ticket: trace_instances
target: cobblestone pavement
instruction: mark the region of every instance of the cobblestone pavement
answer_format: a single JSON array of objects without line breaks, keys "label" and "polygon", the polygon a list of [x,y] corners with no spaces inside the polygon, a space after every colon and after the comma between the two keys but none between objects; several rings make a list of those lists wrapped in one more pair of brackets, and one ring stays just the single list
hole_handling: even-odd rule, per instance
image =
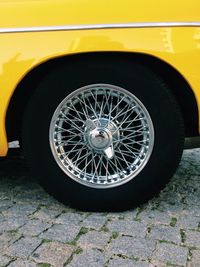
[{"label": "cobblestone pavement", "polygon": [[18,159],[3,159],[0,163],[0,266],[18,267],[43,267],[54,266],[59,267],[63,266],[78,267],[126,267],[130,266],[143,267],[181,266],[194,267],[200,267],[200,149],[185,151],[179,168],[172,180],[159,196],[143,206],[125,212],[111,213],[96,213],[82,212],[71,209],[59,203],[47,194],[36,182],[28,180],[26,171],[22,161]]}]

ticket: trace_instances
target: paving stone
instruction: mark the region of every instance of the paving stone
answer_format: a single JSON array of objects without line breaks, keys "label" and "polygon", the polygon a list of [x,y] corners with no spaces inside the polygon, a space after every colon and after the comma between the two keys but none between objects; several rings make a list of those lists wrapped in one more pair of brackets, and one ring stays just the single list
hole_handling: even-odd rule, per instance
[{"label": "paving stone", "polygon": [[13,205],[13,202],[10,200],[1,200],[0,203],[0,212],[2,212],[8,209],[9,208]]},{"label": "paving stone", "polygon": [[37,210],[37,205],[32,205],[27,203],[25,204],[16,204],[11,207],[5,211],[4,210],[3,215],[8,217],[10,216],[14,217],[23,216],[27,216],[31,214]]},{"label": "paving stone", "polygon": [[32,259],[38,263],[47,263],[53,265],[51,266],[59,267],[63,266],[64,263],[69,259],[75,248],[74,247],[74,246],[64,244],[57,242],[45,242],[39,247],[37,249],[33,254],[31,257]]},{"label": "paving stone", "polygon": [[120,219],[109,222],[107,225],[106,225],[109,230],[113,232],[117,232],[121,234],[133,236],[134,237],[139,236],[142,238],[144,238],[146,233],[147,226],[143,223],[137,221],[123,220],[118,220]]},{"label": "paving stone", "polygon": [[53,240],[59,241],[64,243],[73,241],[78,234],[81,228],[80,226],[76,226],[76,225],[69,227],[68,225],[64,225],[58,224],[56,225],[54,225],[46,231],[41,234],[40,237],[40,238],[44,239]]},{"label": "paving stone", "polygon": [[[180,265],[169,264],[168,262],[162,262],[158,260],[153,259],[152,261],[151,259],[151,264],[153,265],[148,266],[150,267],[150,266],[153,267],[180,267]],[[182,265],[181,267],[183,267]],[[187,267],[189,267],[188,265]]]},{"label": "paving stone", "polygon": [[154,266],[146,262],[132,260],[130,259],[124,259],[119,258],[115,259],[111,259],[108,264],[107,266],[110,267],[121,267],[119,266],[124,267],[154,267]]},{"label": "paving stone", "polygon": [[148,236],[149,238],[158,240],[165,241],[173,242],[179,244],[181,241],[180,230],[178,228],[162,225],[155,225],[157,226],[153,226],[149,235]]},{"label": "paving stone", "polygon": [[[187,206],[187,208],[195,213],[196,211],[196,215],[200,216],[200,209],[199,196],[195,195],[189,195],[191,196],[187,196],[185,199],[185,202]],[[199,185],[197,184],[196,184],[197,187]],[[198,208],[198,213],[197,211]],[[194,186],[195,187],[195,183]]]},{"label": "paving stone", "polygon": [[12,259],[6,256],[4,256],[0,254],[0,267],[3,267],[8,265],[12,260]]},{"label": "paving stone", "polygon": [[19,239],[21,235],[19,233],[15,232],[4,232],[4,233],[0,235],[0,253],[3,253],[6,248],[13,243]]},{"label": "paving stone", "polygon": [[20,226],[24,225],[28,220],[28,218],[26,217],[20,216],[22,217],[14,217],[14,216],[12,217],[0,216],[0,233],[7,231],[13,231],[17,230]]},{"label": "paving stone", "polygon": [[98,248],[102,248],[107,244],[109,240],[111,235],[110,233],[99,232],[93,231],[91,231],[85,234],[80,236],[80,238],[77,242],[79,246],[86,249],[91,247]]},{"label": "paving stone", "polygon": [[157,243],[151,240],[148,240],[140,238],[134,238],[126,236],[122,236],[114,240],[108,247],[108,253],[114,254],[118,254],[123,255],[129,257],[140,258],[145,260],[151,257],[152,254],[155,248],[155,244]]},{"label": "paving stone", "polygon": [[25,237],[20,239],[13,244],[8,247],[5,252],[7,255],[15,257],[26,258],[31,255],[32,252],[40,245],[41,241],[40,239],[34,237],[30,238],[31,237]]},{"label": "paving stone", "polygon": [[188,229],[185,233],[186,237],[186,239],[185,243],[187,246],[200,248],[200,232],[189,230]]},{"label": "paving stone", "polygon": [[[185,204],[188,212],[188,216],[189,214],[192,218],[197,217],[195,218],[200,218],[200,205],[199,201],[197,205],[198,198],[199,200],[199,196],[197,197],[196,195],[195,197],[196,201],[192,204],[194,205]],[[196,182],[195,184],[194,182],[194,187],[197,186]],[[200,192],[198,193],[199,195],[200,193]],[[195,202],[195,206],[194,204]],[[200,184],[200,181],[199,182]]]},{"label": "paving stone", "polygon": [[200,217],[195,217],[195,214],[193,213],[189,213],[191,214],[181,214],[181,215],[178,219],[176,225],[178,227],[182,229],[196,229],[197,231],[198,227],[198,226],[200,222]]},{"label": "paving stone", "polygon": [[117,218],[122,218],[122,217],[127,220],[135,220],[136,218],[137,213],[138,215],[139,208],[134,208],[136,209],[124,211],[118,212],[108,212],[107,215],[108,218],[114,218],[119,219]]},{"label": "paving stone", "polygon": [[68,212],[66,213],[62,213],[58,218],[57,217],[55,222],[58,224],[66,224],[71,225],[69,224],[75,225],[79,225],[83,220],[85,216],[77,213]]},{"label": "paving stone", "polygon": [[20,228],[19,228],[18,232],[24,235],[25,236],[36,236],[40,234],[42,232],[51,227],[51,224],[46,223],[39,220],[31,219],[33,220],[29,220],[25,225]]},{"label": "paving stone", "polygon": [[160,210],[152,210],[148,209],[143,211],[138,215],[138,219],[139,219],[147,224],[164,224],[169,225],[171,221],[171,217],[168,213],[159,211]]},{"label": "paving stone", "polygon": [[[51,197],[34,181],[28,179],[25,169],[18,170],[18,163],[14,163],[10,160],[5,169],[0,160],[0,266],[29,267],[35,266],[39,267],[46,266],[62,267],[63,263],[67,266],[82,266],[107,267],[116,266],[125,267],[130,266],[143,267],[164,267],[168,266],[179,267],[200,267],[200,234],[199,230],[200,214],[200,166],[199,161],[200,149],[185,151],[179,169],[159,196],[151,200],[146,204],[135,209],[124,212],[94,213],[81,212],[65,206]],[[185,231],[183,246],[180,240],[180,228]],[[177,220],[173,227],[169,226],[174,216]],[[87,227],[88,232],[84,234],[81,227]],[[67,245],[60,242],[72,243]],[[164,242],[176,243],[176,245]]]},{"label": "paving stone", "polygon": [[37,264],[31,261],[27,260],[19,260],[21,259],[14,261],[10,264],[9,263],[8,267],[37,267]]},{"label": "paving stone", "polygon": [[181,247],[176,245],[164,243],[158,243],[158,245],[156,250],[154,253],[152,258],[155,260],[162,261],[160,262],[173,264],[175,265],[186,266],[187,259],[188,253],[188,249],[184,247]]},{"label": "paving stone", "polygon": [[188,267],[199,267],[200,265],[200,250],[192,250],[192,256],[191,261],[188,265]]},{"label": "paving stone", "polygon": [[[55,210],[59,215],[67,211],[68,212],[70,212],[70,209],[66,206],[58,201],[54,198],[48,195],[48,198],[46,203],[45,204],[46,207],[49,207],[50,210]],[[56,217],[57,219],[57,216]]]},{"label": "paving stone", "polygon": [[82,253],[78,254],[74,254],[73,259],[68,266],[71,267],[103,267],[106,261],[104,253],[98,250],[94,249],[89,249],[91,250],[87,250]]},{"label": "paving stone", "polygon": [[89,228],[96,229],[96,230],[100,230],[103,226],[105,223],[107,219],[106,216],[96,215],[97,214],[94,214],[90,215],[83,221],[82,226]]},{"label": "paving stone", "polygon": [[40,209],[31,216],[29,217],[33,219],[38,219],[44,222],[53,223],[54,223],[54,222],[56,218],[60,213],[61,212],[50,208],[44,207],[43,207]]},{"label": "paving stone", "polygon": [[[177,202],[176,204],[171,204],[167,202],[161,197],[159,204],[159,208],[163,211],[161,212],[168,214],[172,217],[178,217],[180,213],[181,214],[185,209],[185,204],[181,202]],[[165,224],[169,225],[169,223],[163,223],[161,224]]]}]

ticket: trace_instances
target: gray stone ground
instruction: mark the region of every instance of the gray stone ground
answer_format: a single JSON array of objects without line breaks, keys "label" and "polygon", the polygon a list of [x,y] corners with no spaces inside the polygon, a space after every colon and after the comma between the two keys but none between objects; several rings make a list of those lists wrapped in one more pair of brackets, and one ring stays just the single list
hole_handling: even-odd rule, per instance
[{"label": "gray stone ground", "polygon": [[160,196],[135,209],[124,212],[114,213],[94,213],[82,212],[71,209],[59,203],[47,194],[36,182],[29,180],[22,161],[18,159],[1,159],[0,164],[0,266],[18,267],[43,267],[54,266],[59,267],[63,266],[78,267],[126,267],[130,266],[141,267],[183,266],[192,267],[200,267],[200,149],[185,151],[179,168],[167,187],[161,192]]}]

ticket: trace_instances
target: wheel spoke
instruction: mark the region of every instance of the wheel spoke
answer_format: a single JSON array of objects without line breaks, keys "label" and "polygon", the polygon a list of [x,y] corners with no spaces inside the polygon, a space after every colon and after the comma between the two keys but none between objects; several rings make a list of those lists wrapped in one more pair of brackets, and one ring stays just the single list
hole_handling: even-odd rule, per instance
[{"label": "wheel spoke", "polygon": [[112,161],[113,160],[108,160],[108,166],[112,169],[113,173],[116,173],[116,168]]},{"label": "wheel spoke", "polygon": [[128,160],[124,157],[127,156],[130,158],[130,153],[129,155],[127,151],[122,151],[119,146],[116,151],[116,153],[120,153],[121,155],[121,159],[122,157],[125,163],[126,163],[127,167],[131,165],[129,164],[131,164],[133,163],[129,161],[129,162],[126,161]]},{"label": "wheel spoke", "polygon": [[[66,116],[66,114],[63,113],[65,112],[61,112],[61,116],[63,116],[59,119],[62,120],[63,119],[64,120],[69,121],[73,120],[71,121],[77,121],[83,123],[83,122],[82,118],[79,118],[74,115],[70,114],[68,114],[68,116]],[[72,119],[68,117],[69,116],[70,116],[74,119]]]},{"label": "wheel spoke", "polygon": [[[127,114],[128,111],[127,111],[126,107],[130,106],[129,105],[127,102],[126,105],[118,112],[114,118],[112,118],[112,120],[116,120],[117,119],[122,115]],[[111,113],[117,108],[119,103],[113,108],[113,111],[112,109]],[[124,111],[125,109],[125,113]],[[132,108],[131,109],[132,111]]]},{"label": "wheel spoke", "polygon": [[[140,155],[140,152],[133,152],[133,150],[131,150],[128,146],[125,146],[125,147],[127,150],[123,150],[123,149],[121,149],[122,152],[125,152],[125,153],[130,152],[130,155],[132,157],[132,155],[136,158]],[[127,151],[128,150],[128,151]]]},{"label": "wheel spoke", "polygon": [[93,96],[94,102],[94,110],[97,111],[97,105],[100,111],[101,108],[97,100],[98,95],[98,91],[96,89],[95,94],[96,92],[95,97],[92,90],[91,93],[92,98]]},{"label": "wheel spoke", "polygon": [[[78,130],[79,132],[84,133],[81,128],[76,125],[76,124],[72,122],[74,129]],[[58,125],[57,124],[57,128],[61,129],[63,132],[69,131],[67,129],[63,128]]]},{"label": "wheel spoke", "polygon": [[78,151],[81,151],[79,150],[83,148],[87,146],[86,145],[80,142],[79,142],[74,145],[70,145],[73,146],[69,152],[67,154],[65,151],[65,156],[68,157],[68,155],[74,152],[77,152],[73,150],[75,150],[75,148],[76,148],[81,145],[82,147],[76,150]]},{"label": "wheel spoke", "polygon": [[107,90],[105,90],[105,102],[104,111],[106,108],[106,106],[109,113],[110,108],[109,101],[111,100],[109,100],[111,97],[111,92],[110,90],[108,96],[107,94]]},{"label": "wheel spoke", "polygon": [[119,166],[121,171],[124,169],[121,164],[120,162],[121,158],[119,158],[115,153],[115,158],[117,163]]},{"label": "wheel spoke", "polygon": [[105,168],[103,169],[105,174],[104,176],[106,181],[110,175],[111,175],[108,169],[108,160],[107,158],[106,165],[105,164],[103,160],[103,157],[102,160],[102,168]]},{"label": "wheel spoke", "polygon": [[[85,154],[73,163],[78,165],[77,166],[77,167],[84,161],[85,157],[88,157],[91,153],[91,151],[90,151],[86,154]],[[81,160],[78,164],[78,162],[81,158]]]},{"label": "wheel spoke", "polygon": [[[81,110],[77,111],[76,109],[69,106],[67,106],[67,109],[72,110],[70,111],[76,112],[79,116],[82,115],[86,118],[84,111],[86,109],[82,108],[83,110],[83,112],[79,111]],[[80,118],[81,120],[81,117]]]},{"label": "wheel spoke", "polygon": [[130,113],[129,111],[129,114],[127,116],[125,115],[126,118],[123,120],[122,121],[118,127],[115,131],[117,131],[121,128],[124,123],[126,123],[126,122],[130,116],[133,112],[134,110],[134,106],[131,111]]},{"label": "wheel spoke", "polygon": [[[125,95],[116,105],[111,111],[112,114],[114,110],[120,107],[118,106],[124,101],[125,97]],[[113,118],[111,119],[115,120],[120,113],[116,113],[118,114]],[[120,112],[122,112],[121,110]]]},{"label": "wheel spoke", "polygon": [[[66,133],[67,132],[73,135],[77,135],[77,133],[73,131],[77,131],[77,130],[73,128],[68,128],[70,129],[60,130],[59,131],[57,130],[54,132],[57,134],[65,133],[64,132]],[[65,136],[62,134],[63,139]],[[80,133],[81,135],[83,134],[81,133]]]},{"label": "wheel spoke", "polygon": [[127,149],[129,147],[131,149],[139,153],[140,153],[141,149],[138,149],[136,148],[132,145],[125,143],[123,143],[123,147],[124,145]]}]

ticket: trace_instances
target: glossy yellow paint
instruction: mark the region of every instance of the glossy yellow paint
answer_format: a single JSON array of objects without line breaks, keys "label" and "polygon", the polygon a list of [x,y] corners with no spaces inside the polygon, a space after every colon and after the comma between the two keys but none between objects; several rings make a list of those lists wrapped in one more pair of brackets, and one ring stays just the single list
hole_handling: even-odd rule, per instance
[{"label": "glossy yellow paint", "polygon": [[[7,143],[5,127],[5,118],[10,99],[17,85],[30,70],[50,59],[66,55],[89,52],[108,51],[116,51],[148,54],[157,57],[170,64],[182,74],[191,86],[197,99],[198,105],[200,111],[200,27],[168,27],[164,28],[112,29],[49,32],[19,33],[0,34],[0,156],[6,155],[8,146]],[[177,21],[200,21],[200,2],[193,0],[183,4],[182,1],[164,1],[152,0],[148,6],[146,1],[142,0],[120,1],[122,0],[101,0],[98,4],[90,0],[69,1],[35,0],[36,1],[24,0],[13,0],[11,1],[0,1],[0,28],[20,27],[70,25],[120,23],[136,22]]]},{"label": "glossy yellow paint", "polygon": [[85,0],[0,0],[0,27],[22,27],[27,26],[50,25],[77,24],[118,23],[131,22],[135,21],[139,22],[150,21],[199,21],[199,16],[200,4],[199,0],[192,0],[188,1],[184,0],[169,0],[165,1],[159,0],[153,0],[149,1],[145,0],[103,0],[99,1]]}]

